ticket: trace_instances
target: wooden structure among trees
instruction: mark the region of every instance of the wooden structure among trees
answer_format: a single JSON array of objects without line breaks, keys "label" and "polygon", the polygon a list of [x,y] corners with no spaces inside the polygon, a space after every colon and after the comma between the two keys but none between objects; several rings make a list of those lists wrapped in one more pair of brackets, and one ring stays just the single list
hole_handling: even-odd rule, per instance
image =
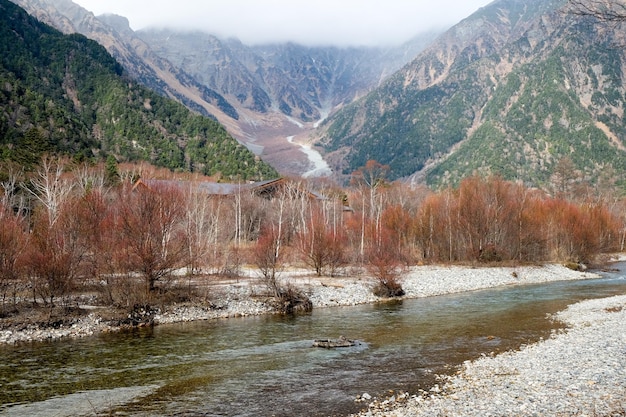
[{"label": "wooden structure among trees", "polygon": [[[547,192],[497,178],[468,177],[457,187],[436,192],[411,188],[407,184],[384,182],[379,164],[371,163],[353,180],[354,187],[347,191],[320,182],[323,197],[311,191],[306,180],[279,179],[254,183],[229,184],[186,181],[143,180],[133,184],[131,173],[123,174],[116,185],[108,186],[104,167],[67,169],[67,161],[46,158],[29,178],[17,173],[0,184],[0,313],[15,310],[20,299],[49,306],[73,306],[72,294],[83,287],[87,292],[98,286],[103,302],[118,306],[144,306],[177,284],[181,268],[191,275],[239,276],[241,265],[256,265],[269,291],[288,311],[307,305],[296,288],[284,287],[278,276],[284,265],[304,265],[319,275],[341,275],[347,266],[363,267],[376,280],[375,293],[385,297],[397,296],[403,291],[398,278],[405,267],[419,263],[494,262],[521,263],[562,262],[575,267],[594,262],[599,254],[623,252],[626,245],[626,200],[592,185],[573,185],[559,179]],[[345,216],[348,198],[355,203],[354,214]]]},{"label": "wooden structure among trees", "polygon": [[[269,200],[276,198],[279,194],[286,192],[287,185],[288,181],[284,178],[275,178],[277,179],[255,182],[233,183],[223,183],[202,181],[198,182],[174,180],[140,179],[135,183],[134,188],[141,187],[151,188],[158,187],[176,188],[181,189],[191,187],[195,190],[208,196],[234,196],[238,194],[246,192]],[[312,201],[326,199],[323,195],[301,187],[294,187],[290,183],[290,192],[294,192],[299,197],[305,197]]]}]

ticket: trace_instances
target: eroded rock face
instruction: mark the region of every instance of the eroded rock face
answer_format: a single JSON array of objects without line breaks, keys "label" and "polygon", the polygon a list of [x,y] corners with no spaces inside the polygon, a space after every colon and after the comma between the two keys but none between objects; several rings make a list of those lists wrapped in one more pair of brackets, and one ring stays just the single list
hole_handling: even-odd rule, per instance
[{"label": "eroded rock face", "polygon": [[[585,156],[574,164],[593,183],[609,170],[624,173],[624,146],[613,138],[623,137],[623,99],[610,99],[624,96],[624,72],[611,63],[624,62],[624,48],[605,46],[620,43],[624,30],[603,30],[601,26],[582,21],[561,9],[564,3],[551,0],[494,1],[445,33],[415,59],[361,100],[334,113],[317,132],[332,170],[352,173],[371,158],[390,166],[388,180],[409,177],[413,183],[427,183],[437,188],[455,184],[477,172],[502,174],[503,178],[534,184],[549,183],[559,161],[568,155]],[[590,136],[595,148],[613,149],[608,153],[587,151]],[[567,153],[560,152],[558,142],[567,138]]]},{"label": "eroded rock face", "polygon": [[207,116],[218,118],[225,117],[237,120],[239,114],[220,94],[208,88],[197,81],[185,71],[153,52],[149,45],[139,38],[130,27],[125,17],[112,15],[96,17],[90,12],[69,0],[11,0],[37,19],[54,27],[66,34],[79,33],[97,42],[106,48],[133,78],[162,95],[173,97],[191,109]]},{"label": "eroded rock face", "polygon": [[440,33],[428,32],[419,35],[402,45],[386,48],[362,47],[357,48],[311,47],[291,43],[249,46],[235,39],[222,39],[207,33],[159,29],[133,31],[125,17],[112,15],[97,16],[69,0],[12,0],[35,17],[66,33],[80,33],[104,46],[122,65],[131,77],[159,93],[176,99],[193,110],[216,119],[236,138],[282,173],[301,176],[310,169],[306,159],[292,166],[293,156],[283,152],[286,148],[301,153],[298,145],[286,143],[287,136],[298,135],[308,138],[331,113],[369,92],[415,57]]}]

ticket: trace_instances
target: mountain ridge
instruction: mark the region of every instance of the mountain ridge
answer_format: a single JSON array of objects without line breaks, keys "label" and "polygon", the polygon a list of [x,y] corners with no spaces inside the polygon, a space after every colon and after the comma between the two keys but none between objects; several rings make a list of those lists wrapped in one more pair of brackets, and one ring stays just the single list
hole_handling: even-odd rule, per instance
[{"label": "mountain ridge", "polygon": [[[351,48],[352,54],[338,54],[338,48],[313,48],[292,44],[249,47],[233,39],[222,40],[204,32],[192,39],[200,48],[181,47],[168,50],[162,39],[190,38],[185,32],[170,32],[159,39],[150,30],[135,32],[128,27],[126,19],[112,16],[96,16],[68,0],[13,0],[34,15],[57,25],[67,31],[77,31],[103,44],[129,71],[134,77],[155,90],[177,99],[196,111],[206,111],[220,121],[235,138],[286,174],[300,175],[310,170],[311,161],[301,150],[302,145],[309,142],[310,134],[326,116],[353,99],[363,95],[398,68],[408,62],[434,37],[436,33],[427,33],[395,48]],[[316,54],[317,64],[305,66],[310,51]],[[202,57],[197,57],[197,50],[207,51]],[[202,70],[194,71],[193,66],[205,65]],[[177,53],[186,65],[178,65]],[[207,98],[207,91],[220,96]],[[334,65],[335,60],[341,60],[340,65]]]},{"label": "mountain ridge", "polygon": [[97,17],[70,0],[11,0],[39,20],[48,24],[66,34],[81,33],[103,45],[124,67],[134,78],[163,95],[177,99],[199,113],[216,118],[215,114],[223,113],[235,119],[238,117],[235,109],[219,94],[199,84],[185,72],[153,54],[148,46],[135,36],[125,17],[109,15]]},{"label": "mountain ridge", "polygon": [[[127,33],[145,49],[174,68],[181,68],[195,83],[220,94],[237,112],[236,118],[219,111],[216,117],[237,139],[285,173],[299,175],[312,169],[299,147],[321,150],[340,182],[372,158],[390,166],[390,179],[403,179],[439,187],[458,183],[462,177],[475,174],[496,174],[540,187],[546,186],[561,159],[573,160],[578,179],[595,183],[613,171],[613,182],[626,186],[624,115],[626,57],[611,48],[611,42],[618,43],[621,31],[605,31],[584,18],[568,15],[562,8],[566,0],[496,0],[465,19],[428,43],[409,43],[403,48],[387,51],[303,47],[294,44],[247,46],[236,40],[223,39],[204,33],[152,29]],[[99,18],[118,31],[131,31],[125,19],[112,16]],[[405,53],[394,65],[385,67],[380,61]],[[18,0],[26,3],[51,2],[42,0]]]},{"label": "mountain ridge", "polygon": [[46,153],[58,153],[71,156],[78,161],[96,161],[113,156],[117,161],[145,161],[174,170],[183,170],[236,179],[265,178],[278,174],[236,141],[216,121],[194,113],[182,105],[137,84],[126,75],[122,66],[98,43],[79,34],[65,35],[31,16],[18,6],[7,0],[0,0],[0,118],[0,160],[17,162],[27,169],[36,165],[40,156]]},{"label": "mountain ridge", "polygon": [[[602,175],[602,165],[610,166],[623,182],[626,167],[623,151],[610,156],[611,142],[625,143],[617,119],[599,108],[589,109],[578,103],[578,96],[605,94],[596,87],[583,94],[582,85],[594,85],[593,77],[576,77],[574,66],[584,73],[586,68],[600,65],[600,74],[605,70],[617,74],[608,88],[619,104],[611,108],[609,112],[624,113],[623,54],[607,53],[605,57],[591,56],[608,45],[602,46],[586,22],[567,16],[560,7],[564,1],[501,0],[492,3],[450,29],[414,60],[367,96],[335,114],[325,123],[319,136],[330,156],[331,166],[348,174],[372,158],[391,166],[392,178],[426,178],[431,185],[456,184],[461,178],[478,172],[503,175],[506,179],[519,179],[537,186],[545,185],[559,160],[566,157],[573,159],[581,177],[595,181]],[[613,139],[602,138],[595,124],[604,118],[606,129],[613,131]],[[560,124],[584,123],[584,128],[567,127],[559,130]],[[592,145],[585,145],[584,134],[593,135]],[[619,71],[608,68],[611,61],[619,61]],[[547,151],[539,150],[539,142],[551,149]],[[530,118],[523,117],[529,108],[533,113]],[[559,88],[553,87],[553,81],[561,83]],[[548,102],[554,103],[552,107],[540,105]],[[516,83],[516,74],[524,76]]]},{"label": "mountain ridge", "polygon": [[423,35],[396,49],[362,48],[310,47],[289,43],[274,45],[246,46],[236,39],[222,40],[208,33],[161,30],[141,30],[136,34],[149,44],[157,54],[179,66],[183,66],[202,83],[224,94],[243,116],[238,138],[250,147],[260,145],[267,160],[282,171],[299,175],[310,170],[306,163],[294,163],[300,148],[294,154],[292,144],[311,144],[310,135],[328,115],[374,88],[386,77],[406,63],[408,58],[421,49],[435,36],[431,33]]}]

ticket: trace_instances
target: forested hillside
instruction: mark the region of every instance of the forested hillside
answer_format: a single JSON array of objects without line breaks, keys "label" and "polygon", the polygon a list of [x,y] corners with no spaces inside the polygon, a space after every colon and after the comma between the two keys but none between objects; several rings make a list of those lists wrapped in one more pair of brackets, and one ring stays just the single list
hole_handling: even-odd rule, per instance
[{"label": "forested hillside", "polygon": [[[171,28],[145,28],[136,32],[130,26],[127,18],[113,15],[97,15],[68,0],[12,0],[38,19],[66,33],[80,33],[104,46],[123,66],[130,77],[163,95],[175,98],[193,110],[211,114],[236,138],[285,175],[304,175],[311,169],[310,162],[299,146],[328,114],[362,96],[411,60],[430,43],[440,31],[426,32],[420,27],[415,28],[416,36],[397,46],[369,47],[304,46],[288,42],[268,45],[247,45],[235,39],[223,39],[210,33],[211,21],[207,21],[206,32],[182,30]],[[286,139],[293,136],[295,140],[291,142]]]},{"label": "forested hillside", "polygon": [[45,153],[67,154],[79,160],[88,159],[101,160],[112,155],[119,161],[145,161],[174,170],[186,170],[230,178],[259,179],[277,176],[276,171],[234,140],[217,122],[193,113],[183,106],[137,84],[124,76],[122,67],[99,45],[81,35],[65,35],[29,16],[26,12],[7,0],[0,0],[0,160],[14,161],[26,166],[32,165]]},{"label": "forested hillside", "polygon": [[407,177],[426,178],[430,185],[458,184],[461,179],[475,173],[501,175],[507,179],[522,180],[529,185],[542,187],[549,183],[560,163],[568,161],[572,178],[595,183],[607,180],[623,188],[626,183],[626,132],[624,128],[625,76],[626,58],[623,47],[623,32],[568,13],[563,7],[565,1],[523,0],[501,0],[492,3],[452,28],[416,59],[376,90],[329,120],[321,137],[334,162],[334,167],[348,174],[372,159],[391,166],[391,178]]}]

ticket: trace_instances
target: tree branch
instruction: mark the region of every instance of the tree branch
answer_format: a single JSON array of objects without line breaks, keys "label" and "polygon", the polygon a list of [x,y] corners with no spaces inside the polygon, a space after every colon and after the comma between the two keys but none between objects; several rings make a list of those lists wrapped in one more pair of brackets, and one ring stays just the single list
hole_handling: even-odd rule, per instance
[{"label": "tree branch", "polygon": [[604,22],[626,22],[626,2],[623,0],[610,1],[612,0],[568,0],[568,13],[579,16],[589,16]]}]

